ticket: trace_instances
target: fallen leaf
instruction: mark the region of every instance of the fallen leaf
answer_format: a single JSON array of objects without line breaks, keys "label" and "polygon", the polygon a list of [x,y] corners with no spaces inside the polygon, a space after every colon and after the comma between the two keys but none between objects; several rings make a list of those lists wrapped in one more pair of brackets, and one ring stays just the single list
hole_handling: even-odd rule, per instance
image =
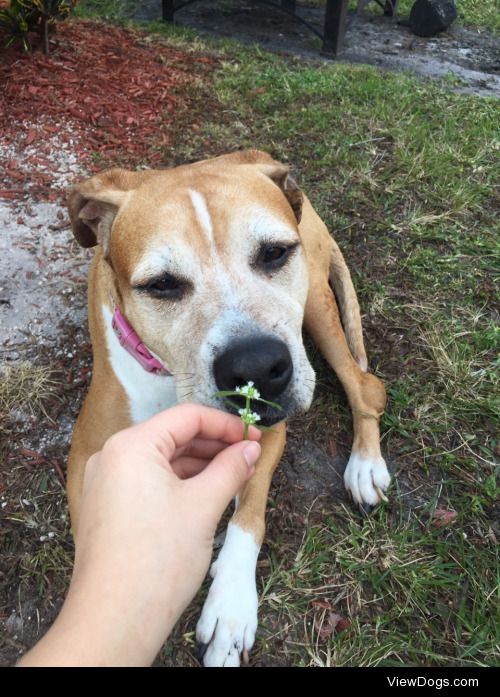
[{"label": "fallen leaf", "polygon": [[329,438],[328,441],[328,451],[329,455],[333,458],[337,457],[338,452],[336,443],[333,438]]},{"label": "fallen leaf", "polygon": [[324,640],[337,633],[344,630],[350,626],[351,622],[339,614],[333,612],[329,612],[326,618],[322,619],[321,617],[317,616],[315,620],[315,625],[318,631],[319,637]]},{"label": "fallen leaf", "polygon": [[451,524],[456,520],[458,513],[452,509],[436,508],[434,512],[431,517],[432,523],[435,527],[444,527]]}]

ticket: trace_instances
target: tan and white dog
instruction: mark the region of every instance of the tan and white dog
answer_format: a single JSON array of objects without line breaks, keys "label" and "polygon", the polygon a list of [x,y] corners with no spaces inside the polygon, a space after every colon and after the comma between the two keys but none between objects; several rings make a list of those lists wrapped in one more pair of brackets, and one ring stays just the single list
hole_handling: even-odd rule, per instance
[{"label": "tan and white dog", "polygon": [[[368,370],[357,298],[342,254],[309,202],[288,174],[288,169],[260,151],[244,151],[168,170],[131,172],[115,168],[88,179],[74,189],[70,197],[70,214],[76,239],[85,247],[98,245],[89,276],[89,320],[94,359],[92,382],[74,431],[68,466],[68,492],[73,531],[77,526],[85,462],[114,433],[178,403],[192,401],[227,410],[214,393],[253,381],[264,398],[282,404],[283,413],[266,406],[260,413],[264,424],[277,424],[262,436],[262,453],[254,476],[241,492],[220,553],[211,570],[213,581],[196,630],[199,641],[207,645],[203,663],[211,666],[236,665],[253,644],[257,625],[256,564],[265,529],[265,507],[271,479],[285,446],[285,417],[309,409],[316,379],[302,344],[303,325],[340,379],[353,412],[354,443],[344,476],[347,489],[357,503],[375,505],[391,481],[379,447],[379,419],[386,402],[384,386]],[[134,341],[124,350],[124,333],[131,331]],[[116,319],[117,308],[125,328]]]}]

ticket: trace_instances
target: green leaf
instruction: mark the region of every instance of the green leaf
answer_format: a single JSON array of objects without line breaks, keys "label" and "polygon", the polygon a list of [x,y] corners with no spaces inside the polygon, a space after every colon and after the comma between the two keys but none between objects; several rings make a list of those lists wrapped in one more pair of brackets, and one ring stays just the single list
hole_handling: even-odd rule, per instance
[{"label": "green leaf", "polygon": [[283,410],[283,407],[277,403],[266,400],[262,398],[253,398],[257,401],[262,402],[264,403],[280,410]]},{"label": "green leaf", "polygon": [[[239,392],[227,390],[223,391],[219,391],[214,393],[214,397],[220,397],[225,398],[229,396],[246,397]],[[264,399],[260,397],[252,397],[251,401],[255,400],[261,402],[278,409],[283,411],[283,407],[277,403],[270,401]]]}]

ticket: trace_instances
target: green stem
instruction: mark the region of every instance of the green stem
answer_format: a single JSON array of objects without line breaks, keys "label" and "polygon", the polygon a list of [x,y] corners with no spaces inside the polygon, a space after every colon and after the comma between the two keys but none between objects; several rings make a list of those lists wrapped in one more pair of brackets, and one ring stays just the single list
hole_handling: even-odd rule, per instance
[{"label": "green stem", "polygon": [[[249,427],[248,423],[244,422],[244,427],[243,440],[249,439],[248,438],[248,433]],[[248,414],[250,407],[250,399],[248,395],[246,395],[246,410],[247,414]]]}]

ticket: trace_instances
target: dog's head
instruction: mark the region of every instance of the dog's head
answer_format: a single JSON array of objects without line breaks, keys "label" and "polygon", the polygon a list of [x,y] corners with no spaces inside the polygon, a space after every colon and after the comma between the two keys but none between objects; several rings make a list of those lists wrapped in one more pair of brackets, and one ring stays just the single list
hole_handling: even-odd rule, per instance
[{"label": "dog's head", "polygon": [[115,295],[124,314],[146,345],[164,362],[175,376],[179,402],[194,401],[226,409],[232,408],[213,394],[253,381],[264,399],[281,404],[283,412],[254,401],[251,408],[260,413],[263,424],[270,424],[309,407],[314,389],[314,374],[304,351],[301,330],[308,289],[308,269],[298,230],[303,197],[285,167],[260,154],[243,153],[162,171],[127,172],[116,168],[90,178],[71,192],[69,209],[76,239],[86,248],[98,244],[112,274]]}]

